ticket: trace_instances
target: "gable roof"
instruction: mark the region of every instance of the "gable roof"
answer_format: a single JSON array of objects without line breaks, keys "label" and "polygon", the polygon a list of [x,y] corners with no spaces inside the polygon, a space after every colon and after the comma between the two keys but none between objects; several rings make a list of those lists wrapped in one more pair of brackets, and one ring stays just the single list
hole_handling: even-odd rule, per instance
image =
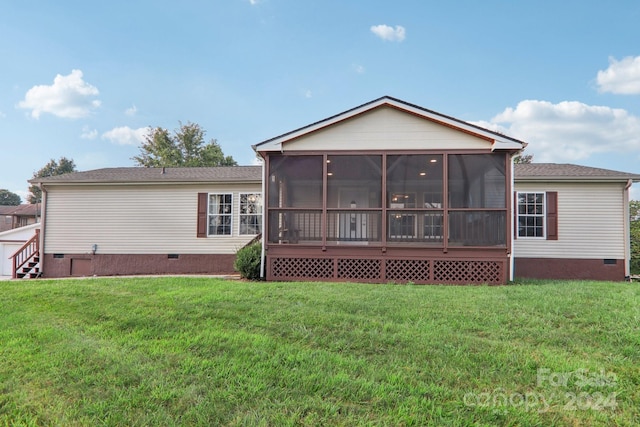
[{"label": "gable roof", "polygon": [[529,164],[514,164],[514,177],[516,181],[626,181],[631,180],[635,182],[640,182],[640,175],[606,169],[570,164],[542,163],[533,163]]},{"label": "gable roof", "polygon": [[220,167],[187,167],[181,168],[175,167],[157,168],[135,167],[106,168],[66,174],[29,180],[33,184],[69,184],[92,183],[121,183],[125,184],[146,183],[207,183],[218,182],[222,183],[239,182],[261,182],[262,166],[222,166]]},{"label": "gable roof", "polygon": [[437,123],[487,140],[492,141],[492,150],[500,149],[515,150],[521,150],[528,144],[522,141],[440,113],[388,96],[384,96],[344,112],[256,144],[251,147],[256,151],[280,151],[284,143],[293,140],[335,124],[381,107],[391,107]]}]

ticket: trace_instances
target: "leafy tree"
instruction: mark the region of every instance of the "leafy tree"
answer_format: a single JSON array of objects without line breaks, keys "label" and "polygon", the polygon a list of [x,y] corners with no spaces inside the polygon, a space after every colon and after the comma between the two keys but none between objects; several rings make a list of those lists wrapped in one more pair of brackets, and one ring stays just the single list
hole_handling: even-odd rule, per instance
[{"label": "leafy tree", "polygon": [[21,197],[19,195],[12,192],[6,189],[0,189],[0,205],[4,205],[15,206],[20,205],[21,201]]},{"label": "leafy tree", "polygon": [[630,225],[631,239],[631,260],[630,264],[631,270],[631,274],[640,274],[640,201],[630,201],[630,217],[631,221]]},{"label": "leafy tree", "polygon": [[148,134],[140,147],[140,155],[132,157],[138,166],[151,167],[188,167],[211,166],[234,166],[238,163],[230,156],[225,156],[216,140],[212,139],[206,144],[205,139],[205,132],[198,124],[190,123],[184,124],[180,123],[180,128],[171,134],[165,128],[157,127]]},{"label": "leafy tree", "polygon": [[[58,161],[52,159],[42,168],[36,172],[34,172],[33,178],[38,178],[55,176],[77,171],[74,161],[65,157],[61,157]],[[34,184],[29,187],[30,194],[29,199],[29,203],[34,204],[40,202],[42,196],[40,188]]]},{"label": "leafy tree", "polygon": [[529,164],[533,163],[533,154],[523,154],[516,156],[514,159],[514,163],[519,164]]}]

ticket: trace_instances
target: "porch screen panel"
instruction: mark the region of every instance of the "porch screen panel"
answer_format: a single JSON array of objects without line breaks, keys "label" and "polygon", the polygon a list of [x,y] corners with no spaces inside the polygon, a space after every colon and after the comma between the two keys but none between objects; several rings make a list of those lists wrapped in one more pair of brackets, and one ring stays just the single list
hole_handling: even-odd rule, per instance
[{"label": "porch screen panel", "polygon": [[328,185],[327,208],[351,208],[351,202],[356,202],[354,208],[381,208],[382,170],[382,155],[332,155],[327,157],[327,181]]},{"label": "porch screen panel", "polygon": [[322,182],[323,160],[322,156],[294,156],[272,155],[270,159],[269,182],[269,195],[268,208],[322,208]]},{"label": "porch screen panel", "polygon": [[506,191],[507,180],[506,173],[506,159],[505,154],[453,154],[448,156],[448,198],[449,202],[448,221],[448,244],[452,246],[505,246],[507,231],[506,214],[507,210]]},{"label": "porch screen panel", "polygon": [[506,208],[506,187],[505,154],[461,154],[459,155],[449,155],[448,172],[449,204],[451,208]]},{"label": "porch screen panel", "polygon": [[443,156],[439,154],[387,155],[386,181],[387,225],[387,242],[413,242],[441,244],[443,240],[443,165]]},{"label": "porch screen panel", "polygon": [[381,241],[382,183],[382,155],[328,155],[327,160],[327,237],[328,242],[359,242],[363,244]]},{"label": "porch screen panel", "polygon": [[269,192],[268,202],[269,222],[268,238],[270,242],[291,243],[297,243],[301,241],[321,241],[321,217],[323,186],[323,157],[318,155],[294,155],[290,156],[282,155],[271,155],[269,162],[268,188]]},{"label": "porch screen panel", "polygon": [[467,210],[463,211],[449,211],[449,246],[502,246],[506,245],[506,212],[486,210],[480,211]]}]

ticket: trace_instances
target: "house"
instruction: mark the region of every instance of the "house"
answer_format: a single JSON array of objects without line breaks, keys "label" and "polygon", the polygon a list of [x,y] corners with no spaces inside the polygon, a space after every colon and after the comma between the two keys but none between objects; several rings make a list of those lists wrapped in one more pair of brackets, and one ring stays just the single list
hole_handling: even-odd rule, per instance
[{"label": "house", "polygon": [[0,206],[0,232],[36,223],[40,215],[40,204],[23,204],[15,206]]},{"label": "house", "polygon": [[262,221],[261,166],[193,168],[109,168],[34,179],[29,182],[38,184],[43,191],[43,211],[41,233],[41,268],[45,277],[90,276],[145,274],[226,274],[234,272],[235,252],[260,234]]},{"label": "house", "polygon": [[264,268],[267,280],[316,280],[435,283],[504,283],[516,277],[625,279],[629,270],[628,190],[632,182],[640,180],[640,175],[569,165],[518,165],[514,172],[513,159],[527,143],[390,97],[385,97],[253,146],[265,161],[265,227],[263,243],[266,260]]},{"label": "house", "polygon": [[264,161],[263,165],[208,168],[109,168],[31,180],[43,189],[43,212],[40,239],[40,267],[45,277],[140,274],[224,274],[232,272],[236,251],[261,235],[264,254],[263,274],[269,280],[299,280],[437,283],[506,283],[516,277],[624,280],[629,274],[629,189],[640,175],[567,164],[513,164],[513,159],[527,143],[391,97],[384,97],[253,146]]},{"label": "house", "polygon": [[515,164],[516,229],[514,237],[515,276],[548,279],[622,280],[629,276],[630,244],[629,189],[633,182],[640,182],[640,175],[569,164],[533,164]]}]

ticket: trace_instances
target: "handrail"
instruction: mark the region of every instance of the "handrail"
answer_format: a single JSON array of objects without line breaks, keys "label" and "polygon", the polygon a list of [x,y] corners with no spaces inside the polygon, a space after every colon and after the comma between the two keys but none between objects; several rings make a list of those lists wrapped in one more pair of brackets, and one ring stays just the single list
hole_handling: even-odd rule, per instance
[{"label": "handrail", "polygon": [[21,267],[31,260],[31,259],[39,254],[39,235],[40,229],[35,229],[35,235],[29,240],[19,249],[12,255],[9,257],[13,259],[13,265],[12,278],[17,278],[17,273]]}]

